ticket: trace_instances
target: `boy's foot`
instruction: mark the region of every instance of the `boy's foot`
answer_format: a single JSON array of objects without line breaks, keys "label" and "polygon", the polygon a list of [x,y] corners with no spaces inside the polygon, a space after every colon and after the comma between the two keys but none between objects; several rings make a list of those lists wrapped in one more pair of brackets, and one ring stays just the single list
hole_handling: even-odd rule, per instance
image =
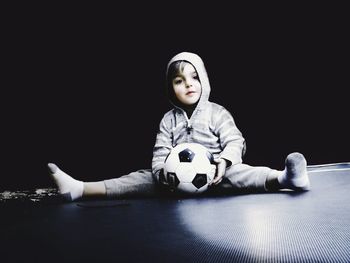
[{"label": "boy's foot", "polygon": [[58,188],[59,192],[65,199],[69,201],[73,201],[82,197],[84,188],[84,183],[81,181],[75,179],[70,176],[59,169],[56,165],[52,163],[48,163],[48,167],[50,176],[52,177]]},{"label": "boy's foot", "polygon": [[302,154],[297,152],[295,152],[288,155],[286,159],[284,172],[278,176],[278,181],[282,188],[286,188],[298,191],[306,191],[310,190],[310,185],[309,178],[307,172],[307,164],[306,160]]}]

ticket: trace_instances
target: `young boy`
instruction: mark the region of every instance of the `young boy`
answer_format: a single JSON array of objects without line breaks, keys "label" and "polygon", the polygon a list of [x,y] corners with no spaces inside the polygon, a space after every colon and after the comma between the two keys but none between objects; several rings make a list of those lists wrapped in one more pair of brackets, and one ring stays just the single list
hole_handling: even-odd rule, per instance
[{"label": "young boy", "polygon": [[84,182],[76,180],[61,170],[53,163],[48,164],[50,174],[55,182],[60,193],[68,200],[72,201],[86,197],[96,196],[118,197],[140,195],[153,195],[159,193],[159,189],[167,188],[168,183],[162,173],[164,162],[171,149],[178,144],[186,142],[194,142],[204,145],[214,156],[217,168],[214,179],[211,183],[211,188],[218,192],[222,190],[235,192],[240,191],[257,191],[261,192],[276,191],[283,189],[289,189],[297,191],[305,191],[310,189],[310,184],[306,168],[306,161],[303,155],[295,152],[288,155],[285,162],[285,169],[281,171],[265,167],[253,167],[242,163],[242,158],[245,152],[245,140],[237,127],[231,114],[222,106],[209,101],[210,87],[208,76],[202,59],[196,54],[188,52],[181,52],[173,57],[168,63],[166,72],[167,84],[167,89],[170,101],[174,107],[164,115],[160,123],[153,151],[152,169],[140,170],[117,178],[94,182]]}]

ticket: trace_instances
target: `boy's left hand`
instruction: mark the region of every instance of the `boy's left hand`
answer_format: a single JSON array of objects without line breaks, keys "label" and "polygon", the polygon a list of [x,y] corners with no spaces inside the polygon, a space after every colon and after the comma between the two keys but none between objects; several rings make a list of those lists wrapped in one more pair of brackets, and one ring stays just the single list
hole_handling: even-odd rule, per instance
[{"label": "boy's left hand", "polygon": [[227,163],[225,159],[219,158],[220,159],[215,159],[214,161],[216,164],[216,173],[214,178],[210,184],[209,184],[210,186],[219,184],[222,180],[225,174],[226,169],[227,165]]}]

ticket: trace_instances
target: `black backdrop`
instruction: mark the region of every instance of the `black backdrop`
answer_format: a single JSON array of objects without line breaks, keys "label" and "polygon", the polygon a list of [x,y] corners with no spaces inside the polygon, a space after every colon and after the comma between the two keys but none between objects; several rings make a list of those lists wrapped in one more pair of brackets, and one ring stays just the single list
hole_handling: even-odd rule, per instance
[{"label": "black backdrop", "polygon": [[178,7],[172,13],[170,6],[158,11],[145,6],[123,8],[101,7],[14,7],[6,20],[3,41],[7,47],[3,50],[4,66],[1,94],[1,177],[0,190],[26,189],[53,186],[48,176],[46,164],[52,161],[77,179],[92,181],[115,177],[138,169],[150,167],[153,143],[160,119],[169,106],[164,90],[165,68],[169,59],[178,52],[187,51],[198,53],[205,62],[212,88],[211,100],[223,105],[232,113],[247,142],[246,163],[282,169],[286,155],[293,151],[303,152],[310,164],[350,161],[349,149],[348,100],[349,76],[345,18],[340,12],[324,7],[320,13],[314,8],[272,11],[267,6],[263,11],[258,7],[235,10],[207,8],[206,12]]}]

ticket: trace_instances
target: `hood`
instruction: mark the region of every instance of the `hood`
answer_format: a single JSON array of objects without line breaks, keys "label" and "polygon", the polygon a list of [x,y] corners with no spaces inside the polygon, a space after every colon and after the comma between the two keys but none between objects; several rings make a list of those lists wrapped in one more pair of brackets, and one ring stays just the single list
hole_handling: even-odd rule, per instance
[{"label": "hood", "polygon": [[196,70],[200,81],[201,82],[202,90],[201,96],[195,110],[193,111],[196,111],[202,107],[209,100],[210,90],[210,86],[208,77],[203,60],[196,54],[195,53],[187,52],[181,52],[171,58],[167,66],[166,74],[167,84],[167,88],[169,99],[172,104],[173,105],[178,108],[182,108],[181,107],[179,103],[175,98],[174,93],[172,87],[168,78],[168,71],[170,64],[176,61],[183,60],[188,62],[192,64]]}]

